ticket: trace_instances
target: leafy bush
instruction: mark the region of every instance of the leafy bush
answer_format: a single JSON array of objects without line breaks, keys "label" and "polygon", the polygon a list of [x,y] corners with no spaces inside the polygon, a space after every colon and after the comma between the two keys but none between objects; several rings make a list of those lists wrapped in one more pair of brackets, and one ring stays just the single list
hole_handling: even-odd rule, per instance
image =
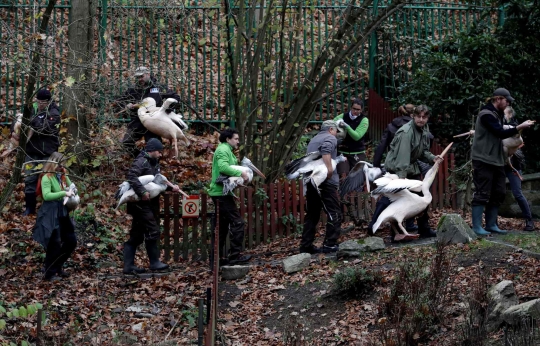
[{"label": "leafy bush", "polygon": [[335,293],[352,297],[358,297],[368,292],[376,285],[381,283],[382,279],[382,274],[377,271],[370,271],[357,267],[349,267],[344,270],[334,275],[333,282],[333,289]]}]

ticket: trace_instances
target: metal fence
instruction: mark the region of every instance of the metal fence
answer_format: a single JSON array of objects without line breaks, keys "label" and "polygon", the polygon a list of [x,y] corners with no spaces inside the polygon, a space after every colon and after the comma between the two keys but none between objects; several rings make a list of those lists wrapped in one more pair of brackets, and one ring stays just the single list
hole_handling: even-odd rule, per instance
[{"label": "metal fence", "polygon": [[[202,115],[207,121],[227,121],[230,117],[228,79],[223,32],[219,27],[224,16],[219,2],[140,0],[101,0],[95,10],[92,67],[99,71],[100,76],[93,106],[100,115],[110,111],[107,106],[130,84],[128,71],[139,65],[148,65],[155,71],[158,79],[176,89],[183,98],[204,111]],[[497,10],[473,5],[465,5],[449,1],[418,5],[409,5],[394,14],[372,38],[369,44],[352,56],[334,76],[326,88],[327,94],[344,89],[321,101],[311,121],[318,122],[329,116],[334,116],[346,109],[351,98],[368,96],[368,88],[374,89],[383,97],[395,96],[396,87],[408,79],[415,63],[415,47],[425,44],[425,40],[441,40],[480,22],[484,22],[495,27],[498,21]],[[31,49],[23,44],[37,29],[40,11],[46,4],[47,0],[2,0],[0,4],[0,41],[2,45],[0,92],[0,121],[5,122],[22,108],[22,99]],[[39,82],[41,84],[63,84],[66,79],[66,59],[69,52],[67,34],[71,5],[69,0],[59,0],[50,24]],[[302,8],[304,33],[301,44],[312,47],[307,54],[314,58],[340,19],[346,3],[333,0],[325,1],[317,0]],[[378,6],[372,11],[384,11],[390,0],[374,1]],[[291,56],[302,59],[303,49]],[[193,115],[189,115],[188,120],[196,121]]]}]

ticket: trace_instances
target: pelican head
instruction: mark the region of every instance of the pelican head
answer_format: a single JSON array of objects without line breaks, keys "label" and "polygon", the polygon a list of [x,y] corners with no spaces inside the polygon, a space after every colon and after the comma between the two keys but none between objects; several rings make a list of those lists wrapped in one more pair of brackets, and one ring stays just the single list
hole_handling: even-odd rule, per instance
[{"label": "pelican head", "polygon": [[163,109],[168,109],[172,104],[177,103],[179,102],[176,99],[172,98],[167,98],[163,103]]},{"label": "pelican head", "polygon": [[347,161],[346,157],[342,154],[338,156],[337,156],[335,160],[336,160],[337,163],[339,163]]},{"label": "pelican head", "polygon": [[168,179],[163,175],[159,173],[155,175],[153,182],[159,185],[167,184],[168,183]]},{"label": "pelican head", "polygon": [[241,162],[241,164],[242,166],[250,168],[251,170],[263,178],[266,179],[265,175],[256,167],[253,164],[247,157],[244,157]]},{"label": "pelican head", "polygon": [[[424,182],[426,182],[430,185],[427,186],[431,186],[435,178],[438,171],[440,165],[440,161],[436,161],[433,165],[431,169],[427,172],[425,177],[424,178]],[[453,142],[447,146],[439,156],[443,158],[452,146]]]}]

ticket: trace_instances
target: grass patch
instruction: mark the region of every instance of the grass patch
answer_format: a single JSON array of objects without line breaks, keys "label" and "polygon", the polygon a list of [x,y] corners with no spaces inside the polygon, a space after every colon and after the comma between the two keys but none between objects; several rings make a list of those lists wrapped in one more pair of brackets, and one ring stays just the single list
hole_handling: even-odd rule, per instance
[{"label": "grass patch", "polygon": [[502,246],[490,241],[488,241],[482,238],[478,238],[477,240],[472,242],[469,244],[469,248],[472,250],[479,250],[489,248],[496,246]]},{"label": "grass patch", "polygon": [[372,290],[375,285],[379,285],[382,281],[382,274],[377,271],[371,271],[358,267],[349,267],[334,275],[333,284],[333,289],[334,293],[351,297],[358,297]]},{"label": "grass patch", "polygon": [[533,252],[540,253],[540,234],[535,233],[527,234],[510,234],[510,233],[500,237],[503,241],[522,248]]}]

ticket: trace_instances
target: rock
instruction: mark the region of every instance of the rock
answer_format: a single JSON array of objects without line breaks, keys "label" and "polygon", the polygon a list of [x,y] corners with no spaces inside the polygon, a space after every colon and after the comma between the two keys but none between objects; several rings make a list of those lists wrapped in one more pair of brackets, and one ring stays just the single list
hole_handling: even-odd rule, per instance
[{"label": "rock", "polygon": [[502,320],[511,325],[516,325],[520,323],[523,319],[528,318],[532,318],[538,320],[540,319],[540,299],[535,299],[535,300],[512,306],[507,309],[502,313],[501,318]]},{"label": "rock", "polygon": [[512,281],[505,280],[491,287],[488,292],[488,297],[490,301],[488,309],[488,317],[486,325],[488,332],[491,332],[497,330],[502,322],[503,322],[502,315],[507,309],[518,304],[518,299]]},{"label": "rock", "polygon": [[111,311],[115,313],[120,313],[124,312],[124,309],[120,307],[116,308]]},{"label": "rock", "polygon": [[348,240],[339,244],[339,249],[337,253],[337,257],[357,257],[364,251],[365,245],[360,243],[358,240]]},{"label": "rock", "polygon": [[134,312],[139,313],[146,309],[145,308],[141,306],[134,305],[134,306],[127,307],[125,311],[128,312]]},{"label": "rock", "polygon": [[154,317],[154,315],[150,313],[144,313],[140,312],[142,313],[136,313],[134,316],[134,317],[139,318],[150,318]]},{"label": "rock", "polygon": [[349,240],[339,244],[339,249],[337,253],[337,257],[358,257],[363,252],[370,252],[385,249],[384,239],[377,237],[368,237],[364,239],[353,240]]},{"label": "rock", "polygon": [[452,244],[469,243],[473,240],[477,239],[477,236],[459,214],[444,214],[441,218],[438,224],[437,231],[437,241]]},{"label": "rock", "polygon": [[131,329],[133,330],[131,331],[141,331],[143,327],[143,323],[142,322],[134,325],[133,325]]},{"label": "rock", "polygon": [[368,251],[376,251],[385,249],[385,244],[383,239],[379,237],[368,237],[364,239],[365,250]]},{"label": "rock", "polygon": [[291,273],[299,271],[309,266],[311,258],[311,255],[307,253],[302,253],[300,254],[291,256],[284,259],[282,263],[283,263],[283,268],[286,273]]},{"label": "rock", "polygon": [[250,269],[250,266],[236,265],[232,266],[222,266],[221,269],[221,275],[224,280],[233,280],[240,279],[246,276]]}]

